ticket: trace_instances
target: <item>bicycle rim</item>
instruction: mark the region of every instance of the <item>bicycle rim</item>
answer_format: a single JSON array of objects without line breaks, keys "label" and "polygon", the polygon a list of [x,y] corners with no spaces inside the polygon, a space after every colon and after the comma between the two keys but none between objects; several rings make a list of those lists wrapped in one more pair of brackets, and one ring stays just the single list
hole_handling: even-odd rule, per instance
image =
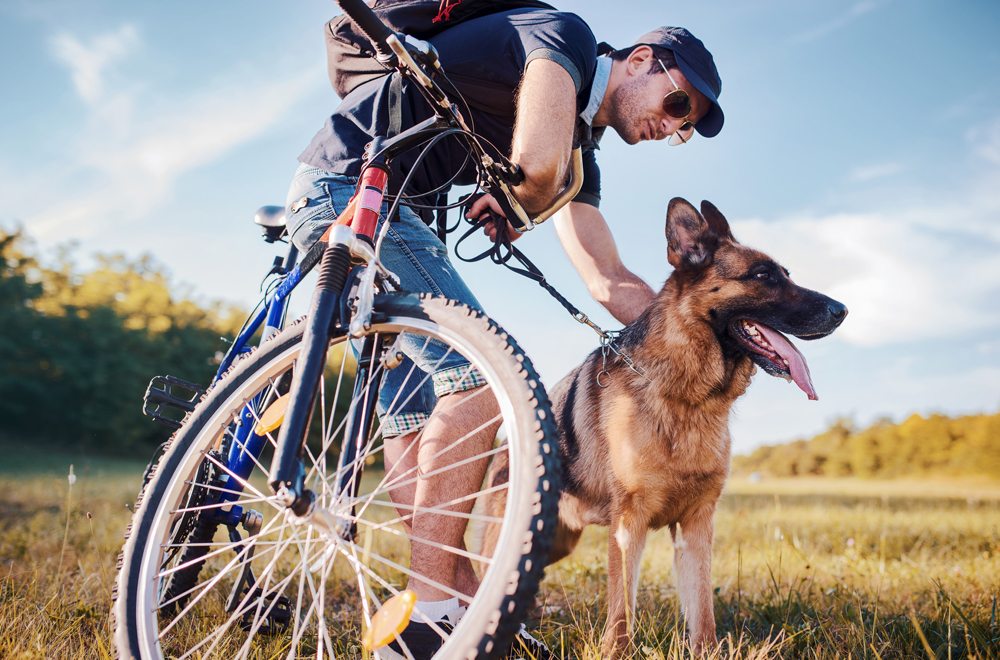
[{"label": "bicycle rim", "polygon": [[[181,429],[148,488],[127,547],[121,583],[128,595],[119,606],[119,645],[142,657],[273,656],[389,657],[389,651],[420,658],[421,652],[398,640],[369,652],[360,642],[385,602],[419,580],[468,605],[456,627],[428,624],[442,645],[436,657],[491,657],[503,651],[534,595],[547,552],[558,494],[552,420],[544,392],[530,364],[510,338],[484,316],[452,302],[427,297],[385,296],[378,305],[384,316],[371,330],[393,347],[398,336],[440,341],[467,359],[488,384],[464,393],[470,405],[478,397],[494,397],[498,413],[433,451],[432,458],[450,454],[475,441],[481,446],[453,464],[427,472],[397,458],[393,472],[377,468],[386,450],[378,418],[373,425],[366,448],[349,466],[365,465],[357,496],[333,497],[340,438],[347,418],[337,412],[354,393],[354,354],[342,336],[334,340],[313,421],[322,439],[306,448],[306,486],[314,490],[327,520],[347,521],[358,529],[347,540],[319,526],[294,520],[274,499],[266,485],[267,458],[259,457],[235,504],[261,513],[260,532],[235,541],[223,524],[208,541],[176,538],[179,523],[191,527],[190,516],[220,505],[204,503],[204,491],[222,492],[226,478],[235,476],[217,453],[233,442],[237,418],[249,407],[256,426],[282,392],[282,385],[298,354],[301,326],[288,329],[223,378]],[[473,592],[414,570],[408,562],[417,545],[436,550],[444,561],[466,562],[481,585]],[[483,472],[476,485],[422,510],[398,494],[426,479],[450,479],[476,466]],[[457,548],[415,535],[405,525],[423,517],[465,520],[469,526]],[[191,587],[170,590],[171,581],[194,565],[182,555],[196,544],[204,549]],[[390,350],[374,369],[372,384],[393,360]],[[506,480],[486,470],[487,463],[506,465]],[[479,542],[485,533],[497,540],[493,550]],[[415,368],[406,379],[430,377]],[[402,457],[420,447],[419,442],[407,444]],[[277,429],[266,434],[268,450],[277,435]],[[424,618],[418,603],[409,620]]]}]

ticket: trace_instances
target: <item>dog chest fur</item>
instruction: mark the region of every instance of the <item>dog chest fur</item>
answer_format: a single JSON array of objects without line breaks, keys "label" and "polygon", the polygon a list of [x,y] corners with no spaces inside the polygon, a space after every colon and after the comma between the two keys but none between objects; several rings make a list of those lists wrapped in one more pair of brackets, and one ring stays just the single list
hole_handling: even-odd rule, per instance
[{"label": "dog chest fur", "polygon": [[605,388],[597,386],[596,377],[602,367],[598,356],[593,356],[553,389],[553,395],[562,425],[562,445],[567,481],[560,509],[561,522],[572,528],[581,529],[588,524],[610,525],[613,510],[637,507],[651,526],[657,528],[680,520],[686,511],[717,500],[728,470],[729,452],[728,415],[729,405],[690,406],[643,390],[657,390],[657,384],[651,381],[636,388],[637,376],[629,370],[617,368],[601,377]]}]

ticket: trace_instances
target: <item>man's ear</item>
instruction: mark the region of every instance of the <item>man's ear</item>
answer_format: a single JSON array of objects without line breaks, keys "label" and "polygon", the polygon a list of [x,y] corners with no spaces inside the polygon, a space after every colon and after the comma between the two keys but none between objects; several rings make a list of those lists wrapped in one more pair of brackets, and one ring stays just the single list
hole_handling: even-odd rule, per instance
[{"label": "man's ear", "polygon": [[[676,270],[698,270],[711,264],[721,238],[708,221],[685,199],[677,197],[669,201],[665,230],[668,246],[668,261]],[[728,236],[728,226],[726,222],[725,227]],[[718,213],[724,224],[725,219]]]},{"label": "man's ear", "polygon": [[653,53],[652,48],[646,45],[642,45],[633,49],[626,59],[627,67],[628,71],[634,74],[640,72],[645,72],[652,63]]}]

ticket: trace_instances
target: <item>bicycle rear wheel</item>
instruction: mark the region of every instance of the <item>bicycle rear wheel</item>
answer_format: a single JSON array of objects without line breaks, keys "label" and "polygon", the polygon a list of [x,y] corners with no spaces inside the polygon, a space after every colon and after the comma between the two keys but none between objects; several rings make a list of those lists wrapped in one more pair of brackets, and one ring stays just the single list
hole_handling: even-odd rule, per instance
[{"label": "bicycle rear wheel", "polygon": [[[355,387],[355,355],[344,335],[332,338],[323,386],[312,416],[316,432],[306,449],[306,486],[317,494],[317,507],[330,519],[345,521],[357,531],[347,538],[290,516],[266,488],[266,468],[278,429],[266,430],[298,356],[303,324],[286,329],[236,365],[209,392],[173,438],[138,504],[123,553],[115,606],[117,648],[126,657],[278,656],[391,657],[390,650],[408,658],[426,655],[394,638],[390,647],[364,637],[389,599],[397,607],[405,589],[418,581],[468,605],[460,620],[431,624],[438,658],[500,657],[508,647],[537,591],[554,529],[558,499],[556,430],[546,394],[528,359],[512,339],[487,316],[452,301],[428,296],[390,294],[377,297],[370,335],[381,337],[386,348],[367,382]],[[334,498],[340,440],[354,393],[377,387],[383,372],[394,365],[399,339],[441,342],[468,361],[487,382],[453,400],[494,413],[460,437],[451,437],[414,459],[427,427],[394,458],[391,472],[380,466],[386,447],[377,419],[349,469],[364,467],[357,494]],[[267,441],[250,477],[237,479],[224,457],[248,419]],[[465,570],[463,588],[414,569],[409,561],[421,548]],[[421,508],[406,496],[425,479],[459,484],[449,498]],[[460,542],[449,546],[412,532],[444,518],[468,525]],[[254,512],[242,535],[234,525],[204,522],[217,511],[233,512],[232,506]],[[418,468],[428,454],[436,469]],[[234,502],[222,507],[219,494],[232,495]],[[408,620],[423,619],[419,602]],[[407,378],[430,378],[415,368]],[[440,456],[461,458],[441,467]],[[461,408],[449,411],[459,421]]]}]

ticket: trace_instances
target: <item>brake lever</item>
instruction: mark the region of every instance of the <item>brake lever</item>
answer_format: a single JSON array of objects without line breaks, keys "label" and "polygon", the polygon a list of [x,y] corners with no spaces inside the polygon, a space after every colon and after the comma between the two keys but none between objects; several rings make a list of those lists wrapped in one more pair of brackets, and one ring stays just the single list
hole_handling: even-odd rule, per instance
[{"label": "brake lever", "polygon": [[404,45],[415,61],[424,66],[439,72],[441,67],[438,53],[434,46],[426,41],[418,39],[410,35],[402,34]]}]

